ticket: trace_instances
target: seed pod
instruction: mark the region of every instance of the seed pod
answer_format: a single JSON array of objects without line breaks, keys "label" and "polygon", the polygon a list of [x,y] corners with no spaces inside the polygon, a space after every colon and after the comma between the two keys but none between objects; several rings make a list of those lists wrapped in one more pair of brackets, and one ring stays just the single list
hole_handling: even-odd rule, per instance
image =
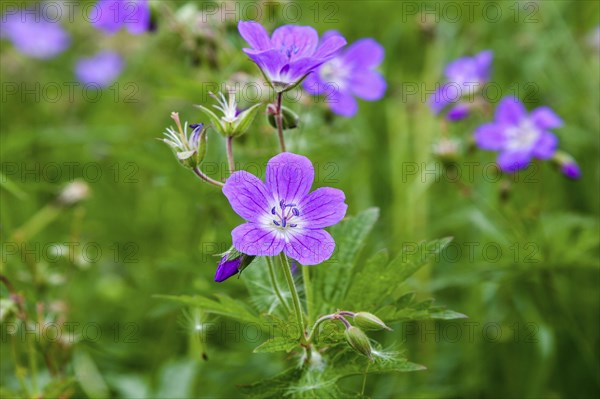
[{"label": "seed pod", "polygon": [[370,313],[364,312],[359,312],[355,314],[354,319],[355,324],[359,327],[366,330],[380,330],[384,329],[389,331],[393,330],[386,325],[383,321],[376,316]]},{"label": "seed pod", "polygon": [[346,329],[345,333],[345,337],[350,346],[359,353],[369,358],[372,358],[371,354],[372,350],[369,340],[365,333],[359,328],[354,326],[351,326]]}]

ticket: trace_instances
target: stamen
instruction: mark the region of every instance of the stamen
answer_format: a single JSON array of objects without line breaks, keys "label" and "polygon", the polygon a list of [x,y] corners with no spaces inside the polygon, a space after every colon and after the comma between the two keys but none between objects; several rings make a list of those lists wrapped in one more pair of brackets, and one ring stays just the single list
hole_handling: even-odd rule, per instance
[{"label": "stamen", "polygon": [[276,222],[278,221],[273,220],[273,222],[276,226],[280,226],[280,223]]},{"label": "stamen", "polygon": [[276,213],[276,207],[273,207],[271,211],[271,212],[274,216]]},{"label": "stamen", "polygon": [[293,208],[292,211],[293,215],[295,216],[299,216],[300,214],[299,210],[297,208]]}]

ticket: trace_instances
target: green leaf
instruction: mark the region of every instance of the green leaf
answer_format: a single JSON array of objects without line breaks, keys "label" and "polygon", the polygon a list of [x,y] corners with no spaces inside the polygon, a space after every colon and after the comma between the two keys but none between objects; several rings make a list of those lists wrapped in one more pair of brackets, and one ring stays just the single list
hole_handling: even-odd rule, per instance
[{"label": "green leaf", "polygon": [[433,319],[446,320],[461,319],[468,318],[468,316],[464,315],[464,314],[447,309],[430,309],[430,317]]},{"label": "green leaf", "polygon": [[293,349],[299,346],[299,341],[298,339],[282,337],[275,337],[268,340],[260,345],[254,349],[253,353],[272,352],[277,352],[282,351],[289,352]]},{"label": "green leaf", "polygon": [[195,306],[210,314],[215,314],[251,323],[260,323],[260,320],[258,316],[242,302],[221,294],[217,295],[218,301],[202,296],[190,296],[184,295],[180,296],[160,295],[156,295],[156,297],[175,301],[187,305]]},{"label": "green leaf", "polygon": [[100,399],[109,398],[109,389],[95,363],[91,356],[86,352],[81,349],[75,349],[73,356],[73,362],[75,375],[81,387],[88,397],[92,399],[96,398]]},{"label": "green leaf", "polygon": [[320,313],[330,311],[339,305],[347,290],[353,275],[353,270],[360,251],[364,246],[368,235],[374,226],[379,216],[379,210],[375,208],[370,208],[353,217],[344,220],[331,228],[331,233],[336,243],[336,250],[331,259],[314,268],[313,291],[315,296],[316,310]]}]

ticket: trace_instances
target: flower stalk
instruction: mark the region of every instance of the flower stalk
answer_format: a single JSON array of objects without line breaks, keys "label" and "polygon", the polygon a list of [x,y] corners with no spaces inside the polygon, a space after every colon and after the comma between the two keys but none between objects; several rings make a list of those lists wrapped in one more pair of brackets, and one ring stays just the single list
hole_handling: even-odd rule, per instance
[{"label": "flower stalk", "polygon": [[300,328],[300,339],[302,343],[306,343],[304,320],[304,318],[298,293],[294,283],[292,274],[288,258],[285,254],[281,253],[280,256],[281,265],[282,265],[288,286],[293,299],[294,310],[299,328]]},{"label": "flower stalk", "polygon": [[278,91],[277,96],[275,111],[275,118],[279,140],[280,146],[280,152],[286,152],[286,148],[284,136],[283,131],[283,124],[282,105],[282,101],[283,93]]},{"label": "flower stalk", "polygon": [[266,261],[268,266],[271,282],[273,288],[275,293],[282,305],[288,313],[292,311],[284,298],[278,285],[275,273],[274,266],[272,258],[267,256]]},{"label": "flower stalk", "polygon": [[226,149],[228,164],[229,169],[229,173],[231,174],[235,172],[235,164],[233,152],[233,136],[227,136],[226,141]]}]

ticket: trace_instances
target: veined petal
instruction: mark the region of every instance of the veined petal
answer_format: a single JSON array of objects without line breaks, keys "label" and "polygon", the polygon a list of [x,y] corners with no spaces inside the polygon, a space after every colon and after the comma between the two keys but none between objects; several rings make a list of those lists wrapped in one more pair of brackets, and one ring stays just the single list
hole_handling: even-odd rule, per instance
[{"label": "veined petal", "polygon": [[267,32],[263,26],[259,23],[252,21],[239,21],[238,26],[238,30],[240,34],[245,41],[256,50],[263,51],[271,49],[271,41]]},{"label": "veined petal", "polygon": [[298,59],[286,65],[282,69],[279,74],[282,82],[291,84],[297,82],[305,76],[313,71],[326,61],[322,59],[315,59],[311,57],[307,58]]},{"label": "veined petal", "polygon": [[262,256],[274,256],[278,254],[283,250],[285,243],[283,236],[278,233],[275,229],[268,229],[258,224],[252,223],[245,223],[235,228],[232,232],[232,241],[235,249],[247,255]]},{"label": "veined petal", "polygon": [[257,52],[250,49],[242,49],[258,66],[269,79],[276,80],[279,78],[279,72],[284,65],[288,62],[285,56],[277,50],[269,50],[261,52]]},{"label": "veined petal", "polygon": [[521,101],[516,98],[512,97],[504,97],[500,102],[497,107],[495,117],[496,121],[512,125],[518,125],[521,120],[527,116],[527,112],[524,106]]},{"label": "veined petal", "polygon": [[548,107],[539,107],[532,111],[530,117],[531,121],[540,129],[549,129],[558,128],[563,125],[563,121],[553,110]]},{"label": "veined petal", "polygon": [[345,38],[339,34],[332,34],[325,38],[319,46],[313,56],[313,57],[318,58],[322,58],[327,60],[334,56],[338,50],[347,44],[347,42]]},{"label": "veined petal", "polygon": [[387,85],[385,80],[378,72],[370,70],[359,70],[352,78],[349,87],[352,90],[353,94],[362,99],[369,101],[375,101],[381,99],[385,93]]},{"label": "veined petal", "polygon": [[530,164],[531,154],[527,151],[504,151],[497,157],[497,162],[501,170],[508,172],[513,172],[520,169],[526,168]]},{"label": "veined petal", "polygon": [[284,152],[277,155],[270,159],[267,165],[266,172],[266,186],[276,202],[285,201],[286,204],[297,203],[307,195],[312,185],[314,178],[314,169],[310,160],[306,157],[288,152]]},{"label": "veined petal", "polygon": [[284,248],[284,253],[291,258],[303,265],[316,265],[330,258],[335,248],[335,242],[329,233],[323,230],[302,230],[288,235],[289,239]]},{"label": "veined petal", "polygon": [[543,131],[541,134],[533,150],[533,155],[540,159],[547,159],[551,158],[554,154],[556,150],[558,144],[558,140],[556,136],[549,132]]},{"label": "veined petal", "polygon": [[286,54],[292,60],[313,55],[318,44],[318,34],[316,30],[309,26],[286,25],[278,28],[273,32],[271,40],[272,48]]},{"label": "veined petal", "polygon": [[325,187],[321,187],[309,194],[300,202],[299,207],[304,226],[310,229],[319,229],[331,226],[341,221],[344,217],[347,210],[347,206],[344,202],[346,198],[344,192],[335,188]]},{"label": "veined petal", "polygon": [[385,52],[384,47],[372,38],[365,38],[357,41],[352,44],[344,51],[343,58],[345,63],[348,63],[359,69],[371,69],[380,65],[383,60]]},{"label": "veined petal", "polygon": [[475,130],[474,137],[476,143],[479,148],[486,150],[500,150],[504,146],[505,140],[503,132],[502,125],[494,123],[488,123],[480,126]]},{"label": "veined petal", "polygon": [[[270,205],[273,201],[271,195],[262,181],[255,176],[245,171],[237,171],[228,178],[222,190],[229,201],[234,211],[243,218],[249,221],[259,221],[261,216],[268,214]],[[248,253],[241,250],[240,252]]]}]

